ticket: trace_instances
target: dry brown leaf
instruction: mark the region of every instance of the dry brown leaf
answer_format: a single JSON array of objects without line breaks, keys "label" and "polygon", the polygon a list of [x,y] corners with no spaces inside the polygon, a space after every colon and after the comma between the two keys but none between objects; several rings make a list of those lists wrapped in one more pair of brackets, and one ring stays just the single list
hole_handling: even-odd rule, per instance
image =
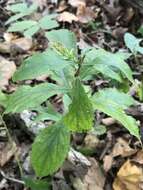
[{"label": "dry brown leaf", "polygon": [[141,188],[140,188],[143,181],[143,171],[142,167],[140,167],[136,165],[129,160],[127,160],[123,165],[118,172],[117,176],[113,184],[113,189],[116,190],[141,190]]},{"label": "dry brown leaf", "polygon": [[9,142],[7,145],[2,145],[4,146],[0,147],[0,167],[3,167],[14,155],[17,149],[15,145],[14,147],[14,143],[12,146]]},{"label": "dry brown leaf", "polygon": [[0,53],[10,53],[11,48],[11,44],[7,42],[2,43],[4,42],[0,42]]},{"label": "dry brown leaf", "polygon": [[110,170],[113,164],[113,161],[115,164],[114,158],[118,156],[127,157],[132,155],[136,153],[138,151],[136,150],[135,150],[130,147],[128,142],[121,138],[118,138],[117,141],[114,146],[112,151],[110,155],[105,155],[104,160],[103,167],[106,172]]},{"label": "dry brown leaf", "polygon": [[95,159],[91,158],[90,157],[91,167],[89,167],[87,174],[84,176],[82,180],[79,178],[78,177],[74,178],[73,183],[74,188],[77,190],[103,190],[104,188],[105,181],[105,177],[98,163]]},{"label": "dry brown leaf", "polygon": [[104,186],[105,180],[104,174],[102,172],[100,167],[98,163],[95,159],[91,158],[90,160],[92,165],[91,166],[88,171],[83,180],[85,184],[87,190],[93,190],[98,189],[96,190],[100,189],[102,190]]},{"label": "dry brown leaf", "polygon": [[18,36],[12,33],[10,33],[6,32],[6,34],[5,32],[3,36],[6,42],[10,42],[18,37]]},{"label": "dry brown leaf", "polygon": [[79,4],[76,15],[77,16],[79,21],[82,23],[87,23],[91,21],[95,18],[97,17],[98,13],[99,12],[95,13],[90,7],[86,7],[86,5],[84,4]]},{"label": "dry brown leaf", "polygon": [[11,52],[15,50],[17,53],[17,51],[20,52],[18,51],[23,52],[25,52],[31,49],[33,44],[32,41],[32,39],[28,38],[26,38],[22,37],[22,38],[15,39],[11,39],[10,41],[10,39],[6,39],[6,41],[5,42],[1,42],[0,45],[0,52],[3,53],[13,53]]},{"label": "dry brown leaf", "polygon": [[26,51],[30,50],[33,44],[32,43],[32,39],[28,38],[21,37],[23,38],[19,38],[11,41],[11,46],[14,46],[24,51]]},{"label": "dry brown leaf", "polygon": [[82,4],[82,5],[86,5],[85,0],[69,0],[68,3],[73,7],[77,7]]},{"label": "dry brown leaf", "polygon": [[59,13],[58,20],[58,21],[63,22],[65,22],[72,23],[73,21],[77,22],[78,20],[78,18],[73,14],[69,12],[65,12],[67,11],[64,12],[60,14]]},{"label": "dry brown leaf", "polygon": [[123,19],[126,24],[129,24],[129,21],[130,23],[133,18],[135,14],[135,10],[131,7],[128,7],[128,8],[125,15],[124,15]]},{"label": "dry brown leaf", "polygon": [[138,152],[136,156],[134,156],[133,161],[139,164],[143,165],[143,150],[142,150]]},{"label": "dry brown leaf", "polygon": [[107,126],[110,126],[116,123],[116,120],[110,117],[102,119],[102,123]]},{"label": "dry brown leaf", "polygon": [[66,2],[63,0],[61,2],[60,0],[58,7],[56,11],[59,12],[63,12],[66,8],[67,10],[67,6],[68,7]]},{"label": "dry brown leaf", "polygon": [[0,57],[0,89],[4,89],[5,86],[9,84],[8,83],[9,80],[12,76],[16,70],[16,67],[13,61],[9,61],[4,58],[1,56]]},{"label": "dry brown leaf", "polygon": [[124,35],[128,30],[128,28],[122,27],[116,27],[112,32],[113,37],[119,40],[123,40]]},{"label": "dry brown leaf", "polygon": [[120,156],[125,157],[130,156],[136,153],[137,151],[133,149],[130,147],[128,142],[121,138],[119,138],[118,137],[117,142],[114,146],[113,148],[112,155],[113,157]]},{"label": "dry brown leaf", "polygon": [[96,149],[97,145],[99,144],[99,140],[95,134],[87,134],[84,140],[84,147],[88,148],[89,149],[94,149],[92,150]]},{"label": "dry brown leaf", "polygon": [[110,155],[106,155],[104,158],[104,160],[103,167],[106,172],[107,172],[111,169],[113,162],[113,157]]}]

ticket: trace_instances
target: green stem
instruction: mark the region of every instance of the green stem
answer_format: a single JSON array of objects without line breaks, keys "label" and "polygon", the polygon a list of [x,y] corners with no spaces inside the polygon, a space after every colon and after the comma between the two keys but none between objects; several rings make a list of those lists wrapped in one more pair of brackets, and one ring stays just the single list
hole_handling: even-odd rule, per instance
[{"label": "green stem", "polygon": [[80,73],[81,68],[84,61],[85,55],[84,56],[79,58],[78,64],[78,68],[75,74],[75,77],[78,77]]}]

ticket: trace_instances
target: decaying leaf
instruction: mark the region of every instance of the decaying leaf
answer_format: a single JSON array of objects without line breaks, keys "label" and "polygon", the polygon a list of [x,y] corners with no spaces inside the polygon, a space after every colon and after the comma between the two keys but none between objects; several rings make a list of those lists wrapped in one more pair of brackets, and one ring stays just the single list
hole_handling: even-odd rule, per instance
[{"label": "decaying leaf", "polygon": [[106,155],[104,158],[104,160],[103,167],[106,172],[107,172],[111,169],[113,162],[113,156],[111,155]]},{"label": "decaying leaf", "polygon": [[0,45],[0,52],[3,53],[12,53],[12,51],[20,52],[24,52],[29,50],[31,49],[33,44],[32,43],[32,39],[28,38],[20,37],[22,38],[13,39],[9,41],[1,42]]},{"label": "decaying leaf", "polygon": [[13,145],[9,143],[8,144],[1,147],[0,145],[0,167],[3,167],[8,161],[9,163],[9,161],[14,155],[17,149],[14,143]]},{"label": "decaying leaf", "polygon": [[65,22],[72,23],[73,21],[77,22],[78,20],[78,18],[73,14],[69,12],[65,11],[58,16],[58,21],[63,22]]},{"label": "decaying leaf", "polygon": [[4,43],[0,42],[0,53],[10,53],[10,50],[11,48],[10,49],[11,45],[10,44],[6,42]]},{"label": "decaying leaf", "polygon": [[121,138],[118,138],[117,141],[118,142],[114,145],[112,155],[114,156],[112,157],[120,156],[125,157],[130,156],[136,153],[137,151],[130,147],[128,142]]},{"label": "decaying leaf", "polygon": [[84,147],[88,148],[89,149],[96,149],[97,146],[99,142],[99,140],[96,135],[91,133],[92,134],[88,133],[90,134],[87,134],[84,140]]},{"label": "decaying leaf", "polygon": [[91,158],[90,157],[91,167],[90,166],[87,173],[83,178],[83,180],[79,179],[81,178],[76,177],[73,181],[73,185],[76,190],[103,190],[105,182],[105,177],[98,163],[95,159]]},{"label": "decaying leaf", "polygon": [[13,61],[9,61],[4,58],[5,57],[0,56],[0,89],[3,89],[7,84],[8,86],[8,81],[12,76],[14,73],[16,69],[16,67]]},{"label": "decaying leaf", "polygon": [[136,155],[135,157],[134,155],[133,161],[136,163],[143,165],[143,150],[139,151]]},{"label": "decaying leaf", "polygon": [[21,37],[23,38],[14,39],[16,40],[11,41],[11,45],[14,46],[15,46],[20,49],[24,51],[27,51],[31,49],[32,45],[32,39],[31,38],[27,38]]},{"label": "decaying leaf", "polygon": [[91,21],[95,18],[97,17],[98,13],[95,13],[90,7],[86,7],[86,5],[84,4],[79,4],[77,11],[77,14],[76,14],[78,18],[78,20],[82,23],[87,23]]},{"label": "decaying leaf", "polygon": [[127,160],[120,169],[117,174],[117,176],[113,184],[113,189],[116,190],[142,190],[141,186],[143,181],[143,168],[133,163],[129,160]]},{"label": "decaying leaf", "polygon": [[109,155],[105,155],[103,164],[103,167],[106,172],[110,170],[112,167],[112,165],[115,165],[116,161],[117,160],[113,159],[119,156],[122,157],[126,157],[134,155],[134,154],[138,151],[130,147],[129,142],[128,142],[122,138],[118,138],[117,141],[113,147],[113,148],[110,154]]}]

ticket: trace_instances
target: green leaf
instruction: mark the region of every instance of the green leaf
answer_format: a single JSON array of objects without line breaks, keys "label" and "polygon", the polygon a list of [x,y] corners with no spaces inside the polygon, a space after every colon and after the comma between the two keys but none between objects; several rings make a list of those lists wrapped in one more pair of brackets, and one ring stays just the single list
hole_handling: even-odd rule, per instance
[{"label": "green leaf", "polygon": [[42,113],[38,113],[38,116],[36,117],[35,122],[43,121],[47,120],[54,121],[59,121],[61,118],[61,114],[57,113],[58,112],[52,113],[48,112],[44,112]]},{"label": "green leaf", "polygon": [[48,103],[47,105],[46,103],[46,107],[41,107],[43,106],[36,108],[38,109],[34,109],[38,112],[38,114],[35,120],[36,122],[48,120],[57,121],[61,120],[62,115],[55,110],[52,104]]},{"label": "green leaf", "polygon": [[38,106],[52,96],[57,94],[61,94],[66,92],[66,89],[51,83],[43,83],[45,84],[41,84],[34,87],[24,86],[19,87],[14,93],[8,96],[7,106],[6,109],[5,113],[13,113],[17,112],[17,113],[30,108],[34,108],[34,107]]},{"label": "green leaf", "polygon": [[29,7],[27,3],[15,3],[17,4],[13,4],[7,7],[7,10],[9,10],[13,12],[14,13],[23,13],[27,15],[31,14],[32,13],[37,10],[38,6],[36,3],[34,3],[30,6]]},{"label": "green leaf", "polygon": [[91,133],[97,135],[95,136],[100,136],[106,133],[107,131],[106,126],[102,125],[96,125],[94,129]]},{"label": "green leaf", "polygon": [[11,12],[17,13],[17,14],[9,18],[6,22],[6,24],[9,24],[15,21],[16,21],[21,18],[27,15],[29,15],[33,13],[35,11],[36,11],[38,6],[35,3],[33,4],[29,7],[28,6],[26,3],[19,3],[12,5],[7,8],[7,9],[13,11]]},{"label": "green leaf", "polygon": [[0,105],[4,106],[5,107],[7,103],[7,97],[4,93],[0,91]]},{"label": "green leaf", "polygon": [[133,35],[129,33],[126,33],[124,37],[124,40],[126,45],[134,55],[135,54],[138,52],[142,54],[143,54],[143,47],[140,46],[140,41],[141,43],[142,39],[138,39]]},{"label": "green leaf", "polygon": [[17,4],[13,4],[7,7],[7,10],[9,10],[13,12],[13,13],[24,12],[27,10],[27,4],[25,3],[15,3]]},{"label": "green leaf", "polygon": [[102,49],[96,49],[94,48],[87,52],[86,55],[85,60],[83,66],[93,67],[91,68],[94,70],[100,72],[104,75],[117,80],[117,81],[121,82],[122,79],[120,73],[122,74],[132,82],[133,82],[132,72],[130,68],[126,62],[124,61],[125,57],[121,54],[120,53],[116,53],[116,54],[108,52]]},{"label": "green leaf", "polygon": [[32,27],[28,29],[23,33],[25,37],[32,37],[35,33],[39,31],[40,28],[39,25],[36,25],[32,26]]},{"label": "green leaf", "polygon": [[64,161],[66,157],[69,150],[70,144],[70,134],[67,128],[60,122],[56,124],[48,127],[43,130],[42,131],[36,138],[36,139],[33,145],[32,146],[32,152],[31,157],[32,165],[36,173],[36,175],[41,177],[45,176],[50,175],[57,171]]},{"label": "green leaf", "polygon": [[16,21],[21,18],[25,16],[25,14],[23,13],[19,13],[15,15],[10,17],[6,22],[5,24],[7,25],[15,21]]},{"label": "green leaf", "polygon": [[47,30],[55,28],[59,26],[58,22],[55,20],[54,19],[55,16],[53,15],[47,15],[45,16],[41,19],[39,20],[39,24],[42,29],[49,29]]},{"label": "green leaf", "polygon": [[72,102],[71,98],[66,94],[64,94],[63,99],[64,112],[67,113],[69,110],[69,106]]},{"label": "green leaf", "polygon": [[54,43],[54,42],[62,44],[64,47],[70,50],[75,50],[73,51],[77,52],[76,42],[76,38],[73,32],[70,31],[65,29],[61,29],[59,30],[53,30],[49,32],[46,33],[46,36],[50,42]]},{"label": "green leaf", "polygon": [[49,183],[45,180],[34,180],[30,178],[24,178],[25,184],[25,185],[27,188],[31,188],[31,190],[50,190],[49,185]]},{"label": "green leaf", "polygon": [[36,21],[29,20],[27,21],[20,21],[13,24],[8,28],[8,32],[21,32],[34,26],[38,24],[37,23]]},{"label": "green leaf", "polygon": [[86,131],[91,129],[93,125],[93,112],[92,105],[79,79],[77,78],[74,83],[73,88],[71,92],[72,103],[70,104],[69,108],[69,112],[65,116],[64,121],[66,126],[68,126],[71,131],[82,132],[82,131]]},{"label": "green leaf", "polygon": [[[136,102],[132,97],[127,94],[126,94],[123,92],[121,92],[114,88],[110,88],[102,90],[101,90],[99,94],[98,101],[100,97],[101,99],[100,98],[101,102],[103,98],[104,99],[106,100],[107,98],[107,100],[111,98],[111,100],[112,100],[118,104],[122,109],[125,109],[132,105],[135,105],[136,103]],[[99,96],[102,95],[101,97]],[[97,92],[96,94],[98,94]]]},{"label": "green leaf", "polygon": [[71,66],[73,63],[69,61],[62,59],[60,55],[59,55],[55,52],[50,49],[47,50],[47,51],[43,53],[39,53],[35,54],[24,61],[24,62],[18,71],[14,74],[13,79],[15,81],[28,79],[32,79],[36,77],[40,76],[44,74],[45,76],[46,74],[48,75],[50,71],[55,71],[59,72],[63,70],[63,68]]},{"label": "green leaf", "polygon": [[27,14],[25,15],[29,15],[33,13],[37,10],[38,6],[38,4],[37,3],[33,3],[31,6],[30,5],[26,11],[23,11]]},{"label": "green leaf", "polygon": [[126,128],[128,129],[130,133],[140,139],[139,132],[139,130],[135,119],[130,116],[126,115],[125,111],[124,110],[131,105],[132,105],[136,102],[128,95],[118,91],[115,89],[106,89],[98,92],[92,97],[93,106],[94,108],[103,112],[117,120]]}]

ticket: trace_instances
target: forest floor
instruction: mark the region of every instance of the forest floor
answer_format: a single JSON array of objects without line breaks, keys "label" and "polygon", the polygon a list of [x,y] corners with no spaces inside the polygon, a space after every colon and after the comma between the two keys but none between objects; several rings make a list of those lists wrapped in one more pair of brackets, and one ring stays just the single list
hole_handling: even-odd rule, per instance
[{"label": "forest floor", "polygon": [[[73,140],[74,156],[65,162],[63,166],[52,178],[52,189],[57,190],[143,190],[143,152],[139,141],[126,130],[115,120],[103,114],[97,113],[96,117],[102,125],[106,126],[106,131],[99,131],[99,135],[91,134],[77,134],[73,136]],[[142,35],[138,31],[143,21],[143,14],[138,10],[128,4],[120,3],[124,1],[114,0],[103,1],[101,0],[50,0],[26,0],[27,3],[37,2],[39,6],[39,10],[34,16],[41,17],[46,13],[57,13],[57,19],[61,28],[65,28],[69,29],[75,33],[78,41],[78,46],[80,50],[90,46],[103,48],[111,52],[115,52],[126,49],[124,41],[124,33],[129,32],[142,39]],[[44,123],[37,124],[32,119],[33,113],[25,110],[20,116],[17,114],[5,116],[5,121],[15,144],[16,150],[12,149],[5,130],[0,129],[0,190],[29,190],[23,184],[20,174],[17,162],[14,156],[17,150],[19,159],[25,175],[29,176],[33,176],[33,171],[30,164],[29,154],[34,137],[36,128],[41,127]],[[11,77],[16,68],[20,66],[21,60],[36,52],[43,51],[48,46],[47,41],[42,37],[42,32],[34,35],[33,39],[27,39],[18,33],[8,33],[5,23],[10,17],[11,13],[5,8],[11,3],[17,2],[15,0],[0,0],[0,69],[6,73],[4,78],[0,82],[0,87],[4,92],[9,93],[13,92],[18,85],[11,82]],[[140,82],[142,79],[143,60],[140,55],[138,64],[135,59],[129,59],[128,63],[131,67],[134,73],[134,78]],[[137,119],[140,123],[140,130],[142,136],[143,115],[142,108],[137,106],[130,108],[129,113]],[[102,77],[99,77],[91,82],[93,89],[99,89],[110,86],[108,80]],[[56,107],[59,107],[58,100],[54,99],[53,102]],[[47,80],[43,77],[36,80],[42,81]],[[33,130],[27,127],[33,124]],[[35,83],[28,80],[27,84]],[[5,62],[5,68],[1,65]]]}]

